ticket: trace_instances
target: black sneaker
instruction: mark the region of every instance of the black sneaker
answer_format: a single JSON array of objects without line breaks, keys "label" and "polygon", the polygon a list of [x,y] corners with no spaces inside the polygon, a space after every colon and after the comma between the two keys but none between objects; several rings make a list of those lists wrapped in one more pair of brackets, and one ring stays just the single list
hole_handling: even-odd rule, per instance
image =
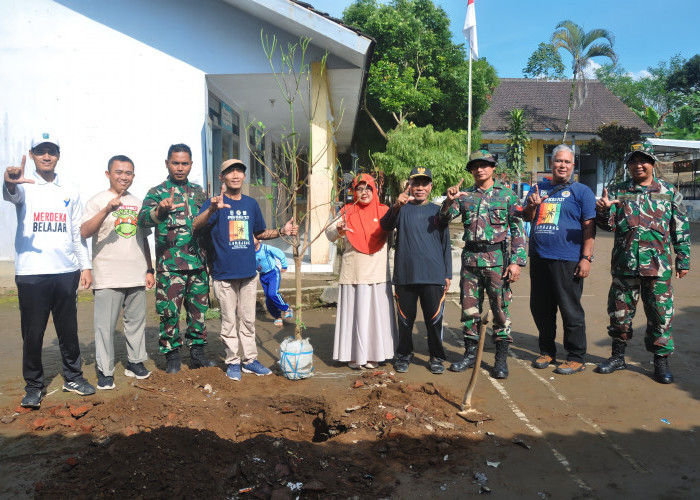
[{"label": "black sneaker", "polygon": [[435,357],[431,357],[429,361],[429,369],[431,373],[436,374],[442,374],[444,371],[443,360],[440,359]]},{"label": "black sneaker", "polygon": [[137,363],[133,363],[129,362],[125,368],[124,375],[128,377],[134,377],[140,380],[148,378],[152,373],[146,369],[142,362]]},{"label": "black sneaker", "polygon": [[21,402],[21,406],[26,408],[39,409],[44,395],[42,389],[30,388],[26,390],[26,393]]},{"label": "black sneaker", "polygon": [[85,378],[81,377],[73,381],[68,381],[64,382],[63,388],[63,392],[73,392],[78,394],[82,396],[91,395],[96,392],[95,387],[90,384]]},{"label": "black sneaker", "polygon": [[98,376],[97,389],[102,390],[109,390],[115,388],[113,376],[105,376],[102,372],[98,370]]},{"label": "black sneaker", "polygon": [[394,367],[395,371],[399,373],[403,373],[407,372],[410,363],[413,357],[413,353],[406,355],[399,355],[398,353],[394,362]]}]

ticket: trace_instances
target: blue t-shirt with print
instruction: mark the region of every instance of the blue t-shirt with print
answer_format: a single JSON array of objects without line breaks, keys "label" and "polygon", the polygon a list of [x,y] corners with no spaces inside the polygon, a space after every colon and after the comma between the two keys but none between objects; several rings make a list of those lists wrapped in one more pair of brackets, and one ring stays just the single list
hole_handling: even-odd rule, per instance
[{"label": "blue t-shirt with print", "polygon": [[594,219],[596,215],[595,207],[596,199],[592,191],[588,186],[575,182],[568,184],[562,190],[560,185],[554,185],[548,180],[536,183],[541,197],[547,196],[536,211],[535,218],[532,222],[529,247],[530,255],[535,255],[542,258],[578,262],[581,255],[582,233],[582,223],[587,220]]},{"label": "blue t-shirt with print", "polygon": [[[265,230],[266,226],[259,206],[256,200],[243,194],[240,200],[234,200],[224,195],[224,203],[230,205],[230,208],[222,208],[209,217],[208,223],[211,227],[211,236],[215,252],[213,262],[212,277],[217,280],[225,280],[249,278],[256,275],[255,247],[253,241],[253,235]],[[200,213],[206,211],[211,203],[209,199],[201,206]]]}]

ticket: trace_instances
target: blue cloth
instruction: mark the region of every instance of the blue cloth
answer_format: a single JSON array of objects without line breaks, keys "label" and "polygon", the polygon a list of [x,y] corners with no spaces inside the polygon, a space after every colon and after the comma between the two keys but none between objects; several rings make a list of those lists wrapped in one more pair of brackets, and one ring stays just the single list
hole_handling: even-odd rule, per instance
[{"label": "blue cloth", "polygon": [[289,307],[279,292],[281,277],[281,272],[276,266],[268,272],[260,274],[260,281],[262,285],[266,299],[266,306],[271,315],[276,319],[281,317],[283,311],[287,311]]},{"label": "blue cloth", "polygon": [[[253,235],[264,231],[266,227],[260,208],[256,200],[243,194],[240,200],[233,200],[224,195],[224,201],[231,208],[220,209],[210,216],[208,223],[211,229],[211,236],[215,252],[212,269],[212,277],[217,280],[227,280],[249,278],[254,277],[257,273]],[[206,200],[200,209],[200,214],[208,209],[211,200]]]},{"label": "blue cloth", "polygon": [[286,258],[284,254],[280,249],[261,243],[260,247],[255,254],[257,272],[261,274],[266,273],[277,267],[277,261],[280,262],[282,269],[287,269],[288,266]]},{"label": "blue cloth", "polygon": [[561,190],[561,185],[552,185],[549,181],[537,182],[540,196],[546,197],[538,208],[531,227],[529,253],[542,258],[578,262],[581,256],[582,234],[582,223],[587,220],[594,219],[596,215],[595,206],[596,201],[595,196],[588,186],[573,181]]}]

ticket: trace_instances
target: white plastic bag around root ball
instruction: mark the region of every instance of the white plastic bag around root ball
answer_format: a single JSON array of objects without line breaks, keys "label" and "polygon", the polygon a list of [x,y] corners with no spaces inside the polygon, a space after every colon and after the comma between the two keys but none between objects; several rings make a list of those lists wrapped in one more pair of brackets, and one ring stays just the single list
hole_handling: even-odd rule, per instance
[{"label": "white plastic bag around root ball", "polygon": [[280,344],[280,359],[279,363],[282,371],[285,377],[291,380],[297,380],[307,378],[313,376],[313,348],[308,339],[296,340],[292,337],[288,337]]}]

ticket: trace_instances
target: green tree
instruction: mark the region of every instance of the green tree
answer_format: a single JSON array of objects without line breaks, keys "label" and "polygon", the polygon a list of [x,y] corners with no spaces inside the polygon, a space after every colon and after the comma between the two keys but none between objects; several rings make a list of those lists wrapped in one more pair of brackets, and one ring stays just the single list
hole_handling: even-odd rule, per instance
[{"label": "green tree", "polygon": [[564,79],[564,74],[565,68],[560,55],[550,43],[541,42],[528,60],[527,65],[522,71],[525,77],[529,78]]},{"label": "green tree", "polygon": [[461,178],[465,179],[464,186],[470,186],[473,182],[473,178],[465,170],[468,157],[466,135],[466,131],[437,131],[430,125],[423,127],[418,127],[412,124],[405,124],[389,132],[386,151],[372,154],[376,169],[385,172],[390,187],[393,193],[401,192],[412,168],[419,166],[424,166],[430,168],[433,174],[433,185],[432,196],[439,196],[446,192],[447,187],[456,185]]},{"label": "green tree", "polygon": [[565,143],[572,110],[574,106],[574,97],[577,79],[583,82],[579,89],[577,102],[579,106],[585,99],[586,85],[585,69],[589,66],[593,57],[608,57],[615,65],[617,61],[617,55],[613,49],[614,37],[609,31],[602,29],[596,29],[586,32],[582,27],[570,20],[564,20],[557,25],[552,36],[552,44],[555,50],[563,49],[571,55],[573,75],[566,122],[561,143]]},{"label": "green tree", "polygon": [[663,131],[666,119],[670,117],[674,123],[673,115],[688,102],[688,96],[677,90],[670,89],[668,83],[670,76],[682,70],[685,60],[678,54],[665,61],[661,61],[655,66],[647,68],[647,75],[634,78],[620,66],[604,65],[596,70],[596,76],[614,94],[651,126],[656,129]]},{"label": "green tree", "polygon": [[684,94],[692,94],[700,92],[700,54],[697,54],[684,63],[682,67],[675,70],[669,75],[666,84],[667,90],[680,92]]},{"label": "green tree", "polygon": [[517,187],[518,197],[520,194],[521,177],[526,168],[526,160],[525,153],[530,145],[530,136],[527,130],[525,114],[523,109],[514,108],[509,114],[509,128],[506,134],[509,140],[506,155],[506,159],[509,169],[516,173],[518,186]]},{"label": "green tree", "polygon": [[[466,128],[468,104],[468,61],[464,45],[452,42],[448,16],[430,0],[392,0],[384,5],[374,0],[357,0],[344,11],[343,22],[358,28],[375,39],[376,43],[367,84],[364,109],[379,133],[386,139],[386,131],[410,121],[419,126],[432,125],[437,130]],[[485,59],[473,62],[473,129],[478,128],[479,119],[488,107],[489,98],[498,82],[495,71]]]},{"label": "green tree", "polygon": [[586,152],[597,156],[602,160],[604,171],[604,178],[609,186],[614,184],[616,180],[622,177],[622,172],[624,168],[624,155],[629,149],[630,144],[641,139],[641,131],[635,127],[624,127],[613,121],[613,123],[600,126],[596,131],[596,135],[601,139],[596,139],[581,148]]}]

